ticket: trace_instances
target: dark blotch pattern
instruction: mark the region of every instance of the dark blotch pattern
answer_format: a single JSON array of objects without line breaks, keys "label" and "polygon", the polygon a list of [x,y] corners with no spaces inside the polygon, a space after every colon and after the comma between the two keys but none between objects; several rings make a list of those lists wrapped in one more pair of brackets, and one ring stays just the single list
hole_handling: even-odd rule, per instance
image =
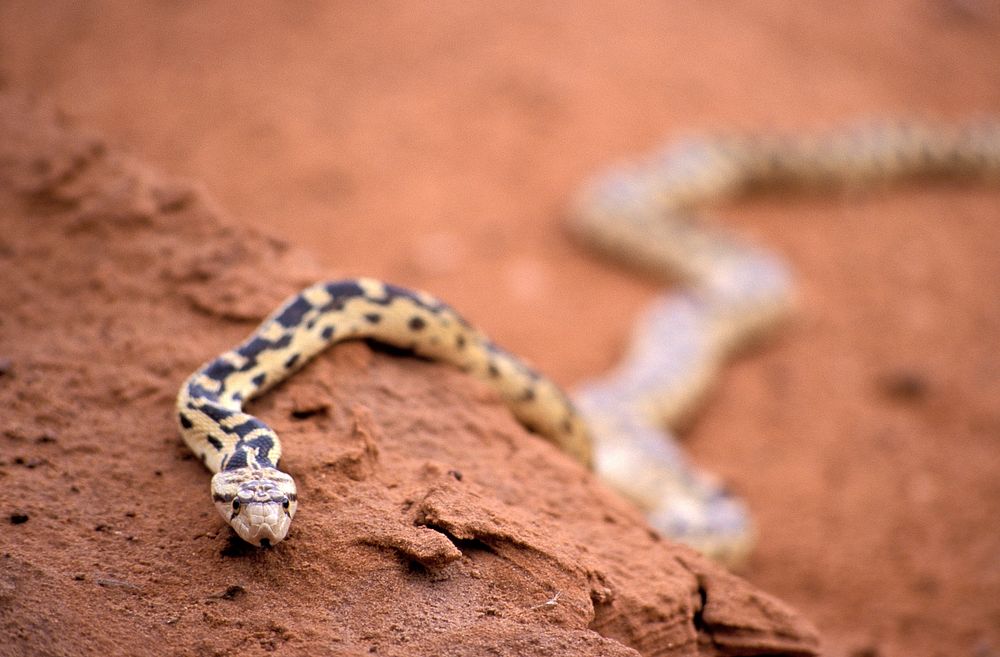
[{"label": "dark blotch pattern", "polygon": [[197,383],[193,382],[188,385],[188,394],[193,399],[203,399],[211,401],[218,401],[218,395],[214,392]]},{"label": "dark blotch pattern", "polygon": [[237,353],[244,357],[255,361],[260,354],[271,346],[271,342],[260,337],[253,337],[247,342],[237,348]]},{"label": "dark blotch pattern", "polygon": [[217,381],[222,381],[236,371],[236,367],[230,363],[221,359],[217,359],[208,365],[202,372],[207,377]]},{"label": "dark blotch pattern", "polygon": [[275,465],[268,459],[267,455],[274,446],[274,437],[270,434],[265,434],[252,439],[244,441],[242,440],[237,444],[244,449],[252,449],[257,452],[256,457],[259,464],[265,467],[272,467]]},{"label": "dark blotch pattern", "polygon": [[213,404],[205,404],[199,408],[200,411],[217,423],[219,423],[235,414],[235,412]]},{"label": "dark blotch pattern", "polygon": [[408,325],[409,329],[413,331],[420,331],[424,329],[426,325],[426,323],[424,319],[418,316],[414,316],[409,320]]},{"label": "dark blotch pattern", "polygon": [[360,297],[364,297],[365,295],[363,290],[356,280],[344,280],[334,282],[326,283],[325,288],[329,295],[336,301],[345,301],[351,298]]},{"label": "dark blotch pattern", "polygon": [[245,450],[238,448],[237,447],[231,455],[228,461],[224,462],[222,469],[225,470],[230,470],[247,467],[248,462]]},{"label": "dark blotch pattern", "polygon": [[313,306],[301,294],[286,306],[274,320],[287,329],[298,325],[302,320],[305,314],[312,310]]},{"label": "dark blotch pattern", "polygon": [[385,284],[386,293],[385,304],[390,303],[398,298],[403,298],[408,300],[420,307],[434,314],[438,314],[448,309],[447,305],[438,301],[431,303],[426,302],[419,297],[416,293],[408,289],[398,286],[390,284]]},{"label": "dark blotch pattern", "polygon": [[247,415],[245,421],[240,424],[228,429],[223,429],[228,433],[237,435],[241,440],[254,431],[259,429],[263,429],[267,430],[269,428],[263,422],[252,416]]}]

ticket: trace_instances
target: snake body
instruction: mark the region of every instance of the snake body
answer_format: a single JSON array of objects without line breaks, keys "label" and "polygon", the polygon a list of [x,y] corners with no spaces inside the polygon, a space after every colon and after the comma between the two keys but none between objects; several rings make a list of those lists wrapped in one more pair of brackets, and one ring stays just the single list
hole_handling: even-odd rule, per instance
[{"label": "snake body", "polygon": [[289,299],[240,345],[206,364],[190,377],[181,388],[177,402],[178,420],[186,443],[213,473],[212,492],[217,508],[242,538],[256,545],[273,545],[284,538],[297,506],[297,493],[290,477],[277,469],[281,455],[281,442],[273,430],[257,418],[243,411],[242,404],[282,381],[327,347],[343,340],[367,338],[454,365],[489,384],[502,396],[517,418],[586,465],[591,463],[591,446],[584,423],[567,397],[555,384],[488,339],[448,305],[427,294],[371,279],[361,279],[316,283]]},{"label": "snake body", "polygon": [[520,422],[596,471],[645,510],[653,527],[722,561],[737,562],[752,546],[753,528],[743,504],[711,476],[692,467],[665,429],[673,428],[689,414],[727,359],[754,337],[770,330],[792,307],[792,280],[782,260],[723,232],[709,229],[694,220],[694,208],[770,187],[859,187],[923,176],[1000,178],[1000,125],[986,122],[947,127],[895,122],[854,126],[813,137],[754,137],[695,139],[674,145],[641,163],[617,168],[585,187],[571,208],[571,231],[588,245],[627,263],[683,284],[682,292],[656,300],[637,324],[631,348],[614,372],[577,390],[572,402],[554,383],[488,339],[448,305],[427,294],[371,279],[316,283],[287,300],[240,345],[205,364],[184,382],[177,398],[177,417],[185,442],[213,473],[211,494],[220,513],[246,542],[270,546],[285,538],[298,501],[292,477],[280,470],[281,440],[266,424],[243,410],[243,404],[288,377],[320,351],[342,340],[368,338],[454,365],[494,387]]}]

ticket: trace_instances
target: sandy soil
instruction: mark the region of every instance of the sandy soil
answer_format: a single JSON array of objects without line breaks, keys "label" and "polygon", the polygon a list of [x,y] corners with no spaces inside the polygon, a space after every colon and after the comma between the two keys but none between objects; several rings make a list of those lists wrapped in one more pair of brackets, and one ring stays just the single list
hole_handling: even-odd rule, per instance
[{"label": "sandy soil", "polygon": [[[250,13],[236,5],[183,3],[144,9],[125,3],[83,9],[72,2],[0,5],[0,69],[7,86],[54,97],[61,107],[161,169],[202,181],[235,221],[311,249],[325,273],[367,273],[436,291],[506,344],[569,386],[601,371],[620,353],[632,317],[658,288],[595,259],[567,241],[559,225],[565,200],[590,172],[692,129],[806,128],[873,114],[955,117],[1000,110],[1000,9],[978,0],[917,0],[889,5],[859,2],[806,8],[794,2],[575,4],[572,13],[556,5],[455,3],[426,10],[371,4],[366,8],[265,6]],[[995,348],[1000,336],[1000,204],[995,190],[932,186],[861,197],[771,198],[727,210],[724,217],[746,234],[785,254],[799,273],[802,301],[798,320],[774,344],[732,367],[687,442],[698,461],[723,476],[749,500],[761,524],[760,546],[744,576],[793,604],[819,625],[829,655],[993,654],[1000,649],[1000,448],[1000,359]],[[211,347],[227,344],[214,324]],[[183,349],[205,354],[201,337]]]},{"label": "sandy soil", "polygon": [[814,655],[817,647],[815,630],[791,609],[686,548],[664,541],[647,527],[640,514],[567,455],[521,428],[491,389],[446,366],[375,352],[366,344],[339,345],[253,407],[283,438],[285,467],[295,476],[303,505],[288,541],[263,552],[237,539],[211,506],[205,469],[177,439],[173,401],[179,381],[205,357],[244,336],[282,297],[321,274],[309,256],[279,241],[221,224],[206,197],[110,149],[100,140],[67,128],[55,112],[34,112],[16,97],[0,95],[0,296],[3,359],[0,370],[3,512],[8,528],[0,542],[0,655],[252,655],[256,654],[527,655]]}]

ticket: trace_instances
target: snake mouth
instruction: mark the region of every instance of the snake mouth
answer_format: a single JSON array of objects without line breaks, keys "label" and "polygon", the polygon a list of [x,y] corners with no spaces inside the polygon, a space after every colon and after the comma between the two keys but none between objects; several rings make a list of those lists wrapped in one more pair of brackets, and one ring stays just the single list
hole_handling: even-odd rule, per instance
[{"label": "snake mouth", "polygon": [[234,529],[242,539],[256,546],[263,547],[271,547],[282,541],[287,535],[290,525],[291,517],[281,504],[270,502],[265,503],[246,503],[236,517],[227,518]]}]

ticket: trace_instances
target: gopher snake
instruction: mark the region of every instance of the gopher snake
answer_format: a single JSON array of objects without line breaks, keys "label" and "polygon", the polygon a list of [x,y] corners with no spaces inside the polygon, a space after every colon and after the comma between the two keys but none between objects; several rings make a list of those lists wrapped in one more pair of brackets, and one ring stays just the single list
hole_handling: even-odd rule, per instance
[{"label": "gopher snake", "polygon": [[867,186],[918,176],[993,177],[1000,175],[1000,124],[980,123],[949,127],[894,123],[846,128],[816,137],[757,137],[693,140],[676,144],[642,163],[617,169],[587,186],[572,206],[571,232],[592,246],[630,264],[685,284],[682,293],[657,300],[639,322],[630,351],[612,374],[577,391],[574,405],[556,385],[489,340],[451,308],[430,295],[370,279],[317,283],[289,299],[240,345],[205,364],[182,385],[177,400],[178,419],[185,442],[213,473],[211,494],[220,513],[243,539],[255,545],[272,545],[285,538],[298,501],[292,477],[278,469],[282,445],[272,429],[242,409],[244,403],[282,381],[330,344],[365,337],[457,366],[495,388],[521,422],[596,471],[645,510],[653,527],[728,563],[739,560],[751,546],[753,529],[743,505],[708,474],[694,470],[665,431],[688,413],[730,355],[755,336],[770,329],[791,308],[792,288],[789,273],[779,258],[721,232],[710,230],[693,222],[691,208],[736,197],[763,187]]}]

